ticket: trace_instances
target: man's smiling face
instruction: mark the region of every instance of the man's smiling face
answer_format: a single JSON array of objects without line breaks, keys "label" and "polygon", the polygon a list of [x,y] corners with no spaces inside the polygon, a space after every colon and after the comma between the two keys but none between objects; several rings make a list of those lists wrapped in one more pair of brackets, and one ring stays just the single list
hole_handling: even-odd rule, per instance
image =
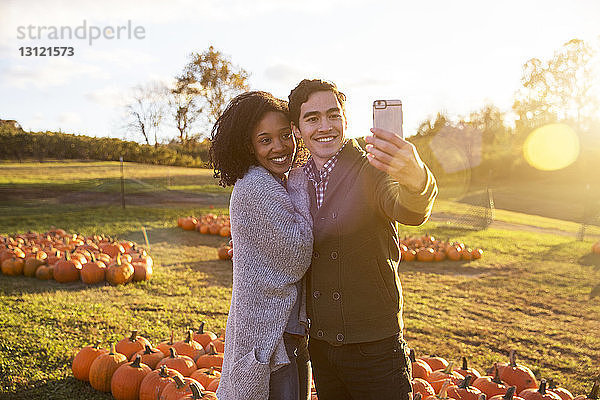
[{"label": "man's smiling face", "polygon": [[344,133],[346,126],[346,120],[341,106],[336,96],[332,91],[326,90],[312,93],[305,102],[301,105],[298,126],[293,128],[297,138],[301,137],[310,151],[313,158],[318,169],[322,169],[323,165],[341,148],[345,140]]}]

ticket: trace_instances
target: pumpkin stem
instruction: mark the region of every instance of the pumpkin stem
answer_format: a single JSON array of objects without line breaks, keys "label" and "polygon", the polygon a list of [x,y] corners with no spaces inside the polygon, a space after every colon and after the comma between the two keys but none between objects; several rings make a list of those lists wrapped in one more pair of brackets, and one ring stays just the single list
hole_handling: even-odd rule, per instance
[{"label": "pumpkin stem", "polygon": [[133,342],[137,340],[137,335],[138,331],[137,330],[133,330],[129,339],[129,340]]},{"label": "pumpkin stem", "polygon": [[557,388],[557,384],[552,378],[548,380],[547,381],[547,389],[551,389],[549,390],[555,389]]},{"label": "pumpkin stem", "polygon": [[185,342],[189,344],[193,339],[193,332],[192,330],[188,330],[186,340],[185,338]]},{"label": "pumpkin stem", "polygon": [[446,374],[452,374],[453,370],[453,366],[454,362],[452,361],[450,361],[448,365],[443,371]]},{"label": "pumpkin stem", "polygon": [[179,375],[175,375],[173,378],[176,384],[177,389],[180,389],[184,387],[185,386],[185,382],[183,381]]},{"label": "pumpkin stem", "polygon": [[167,369],[166,365],[162,365],[159,370],[159,374],[158,375],[163,378],[169,377],[168,372],[167,374]]},{"label": "pumpkin stem", "polygon": [[546,393],[546,391],[547,381],[544,379],[542,379],[540,383],[540,385],[538,391],[543,395],[547,394]]},{"label": "pumpkin stem", "polygon": [[422,398],[422,397],[421,393],[417,393],[413,396],[413,400],[421,400]]},{"label": "pumpkin stem", "polygon": [[514,349],[509,351],[509,366],[513,368],[515,368],[517,367],[516,358],[516,352]]},{"label": "pumpkin stem", "polygon": [[462,368],[463,370],[467,370],[468,368],[467,358],[464,355],[462,358]]},{"label": "pumpkin stem", "polygon": [[169,350],[170,354],[170,358],[177,358],[177,353],[174,347],[170,347]]},{"label": "pumpkin stem", "polygon": [[109,355],[113,355],[117,353],[116,352],[115,343],[113,343],[115,342],[111,343]]},{"label": "pumpkin stem", "polygon": [[448,399],[447,390],[450,383],[450,380],[445,380],[439,392],[438,397],[440,399]]},{"label": "pumpkin stem", "polygon": [[516,391],[516,386],[510,386],[507,391],[503,397],[503,400],[512,400]]},{"label": "pumpkin stem", "polygon": [[171,332],[169,344],[172,345],[174,344],[173,339],[174,341],[174,332],[172,328]]},{"label": "pumpkin stem", "polygon": [[204,333],[204,329],[205,321],[202,321],[199,326],[197,333],[202,334]]},{"label": "pumpkin stem", "polygon": [[493,377],[492,382],[499,384],[503,384],[504,382],[500,379],[499,375],[499,371],[497,363],[495,363],[494,366],[494,373]]},{"label": "pumpkin stem", "polygon": [[209,345],[209,350],[208,354],[210,355],[214,355],[218,354],[218,351],[217,353],[216,348],[212,342],[210,342]]},{"label": "pumpkin stem", "polygon": [[600,385],[599,381],[596,381],[594,384],[588,397],[589,399],[598,400],[600,397]]},{"label": "pumpkin stem", "polygon": [[471,375],[467,375],[461,382],[459,385],[459,388],[465,389],[469,387],[472,379],[472,377]]},{"label": "pumpkin stem", "polygon": [[192,392],[193,399],[200,399],[204,396],[203,395],[198,385],[194,382],[193,381],[190,385],[190,388]]},{"label": "pumpkin stem", "polygon": [[116,262],[118,266],[121,266],[122,265],[121,256],[120,258],[120,253],[118,253],[116,258]]},{"label": "pumpkin stem", "polygon": [[141,356],[138,354],[137,354],[135,359],[130,365],[131,367],[136,368],[141,368],[140,361],[141,363]]},{"label": "pumpkin stem", "polygon": [[414,349],[411,348],[409,352],[409,358],[411,362],[416,362],[415,352]]},{"label": "pumpkin stem", "polygon": [[155,353],[150,346],[146,344],[145,347],[145,352],[142,354],[151,354]]}]

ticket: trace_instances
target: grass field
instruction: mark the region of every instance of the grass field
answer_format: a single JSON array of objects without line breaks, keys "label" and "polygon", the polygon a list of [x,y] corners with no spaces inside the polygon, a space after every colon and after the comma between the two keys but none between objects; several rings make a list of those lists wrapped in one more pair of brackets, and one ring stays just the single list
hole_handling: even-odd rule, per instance
[{"label": "grass field", "polygon": [[[219,332],[225,325],[231,291],[231,263],[217,260],[216,248],[224,239],[183,231],[175,226],[177,216],[209,212],[227,213],[227,192],[216,185],[209,170],[127,165],[131,176],[158,189],[139,191],[137,199],[122,210],[116,197],[63,197],[71,190],[101,194],[114,194],[115,187],[101,184],[102,179],[119,180],[118,163],[58,163],[52,165],[0,163],[0,235],[31,230],[43,231],[52,226],[86,234],[103,233],[142,243],[141,226],[147,229],[153,257],[157,264],[153,278],[147,282],[115,287],[105,285],[61,284],[22,277],[0,276],[0,399],[108,399],[112,396],[99,393],[72,378],[70,363],[76,349],[100,339],[104,346],[123,337],[134,327],[154,343],[167,339],[172,328],[180,338],[185,330],[207,320],[207,328]],[[574,238],[578,225],[573,222],[498,210],[495,216],[515,225],[515,229],[459,230],[440,222],[430,222],[419,228],[404,228],[402,235],[429,232],[436,236],[458,240],[485,249],[484,258],[473,262],[402,263],[399,272],[404,291],[405,337],[418,354],[436,354],[457,361],[465,354],[478,369],[483,370],[496,361],[505,361],[509,349],[516,349],[521,362],[531,367],[539,377],[553,378],[577,394],[587,392],[594,377],[600,374],[600,298],[589,298],[590,289],[600,282],[600,257],[589,254],[595,236],[581,242]],[[463,205],[442,199],[437,206],[440,212],[455,211]],[[567,234],[545,234],[546,228],[559,229]],[[196,195],[177,202],[186,192]],[[155,192],[176,192],[168,198]],[[518,229],[519,224],[540,230]]]}]

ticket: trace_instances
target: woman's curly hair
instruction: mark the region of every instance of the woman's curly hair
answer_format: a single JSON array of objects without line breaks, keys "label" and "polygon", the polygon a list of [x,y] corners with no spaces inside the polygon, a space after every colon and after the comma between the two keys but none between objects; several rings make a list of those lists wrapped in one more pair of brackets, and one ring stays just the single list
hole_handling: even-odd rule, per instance
[{"label": "woman's curly hair", "polygon": [[286,101],[278,99],[269,93],[261,91],[251,91],[239,95],[232,99],[213,127],[211,134],[210,158],[214,171],[214,177],[219,179],[219,184],[224,187],[230,185],[234,185],[236,181],[244,176],[252,165],[257,165],[257,161],[252,151],[251,132],[267,112],[281,112],[289,119],[288,105]]}]

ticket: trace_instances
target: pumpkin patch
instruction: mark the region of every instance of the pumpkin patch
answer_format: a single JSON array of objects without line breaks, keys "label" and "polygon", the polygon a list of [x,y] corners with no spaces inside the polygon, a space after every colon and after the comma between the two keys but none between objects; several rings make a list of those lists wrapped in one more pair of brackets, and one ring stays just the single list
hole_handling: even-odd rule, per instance
[{"label": "pumpkin patch", "polygon": [[61,229],[53,229],[47,232],[39,234],[34,232],[9,236],[0,236],[0,269],[3,275],[34,277],[41,280],[54,280],[59,283],[82,282],[89,285],[101,283],[106,281],[114,285],[119,285],[134,281],[149,280],[152,274],[153,260],[148,254],[135,243],[128,241],[120,241],[103,236],[96,235],[87,237],[79,234],[70,234]]},{"label": "pumpkin patch", "polygon": [[411,237],[407,236],[400,240],[400,250],[403,261],[438,262],[446,260],[455,261],[470,261],[480,259],[483,255],[483,250],[479,248],[472,248],[460,242],[443,241],[427,234],[422,236],[417,236]]}]

